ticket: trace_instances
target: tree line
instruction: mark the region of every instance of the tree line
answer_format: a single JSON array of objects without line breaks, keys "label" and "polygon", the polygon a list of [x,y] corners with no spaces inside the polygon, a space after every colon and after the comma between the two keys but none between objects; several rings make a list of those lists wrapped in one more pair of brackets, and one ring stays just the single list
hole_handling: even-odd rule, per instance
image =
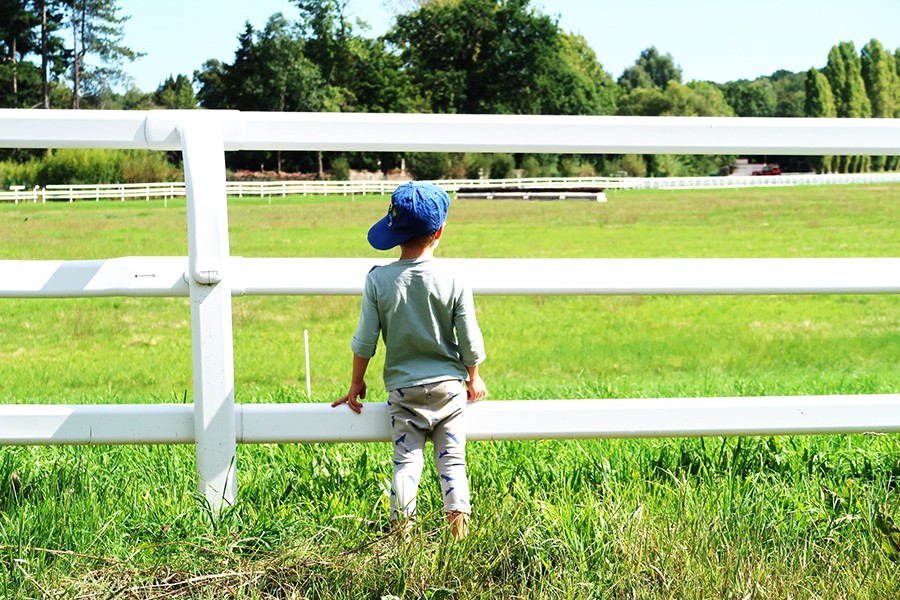
[{"label": "tree line", "polygon": [[[900,49],[891,52],[873,38],[858,53],[852,42],[841,42],[830,49],[825,66],[798,73],[782,70],[756,79],[726,82],[683,81],[682,71],[671,55],[649,47],[616,79],[606,71],[584,37],[561,30],[556,19],[541,12],[528,0],[481,0],[421,1],[395,17],[392,27],[382,36],[368,36],[366,24],[347,17],[348,0],[295,0],[296,15],[274,14],[260,30],[248,24],[239,36],[232,61],[207,60],[192,75],[174,74],[149,93],[128,85],[124,94],[112,91],[127,80],[127,64],[140,55],[125,44],[122,26],[128,17],[120,15],[116,0],[0,0],[0,106],[60,108],[194,108],[284,111],[405,112],[521,114],[778,117],[862,117],[895,118],[900,116]],[[389,171],[402,163],[418,177],[508,176],[516,169],[527,176],[611,174],[623,172],[641,177],[716,173],[734,157],[649,155],[605,156],[415,154],[242,152],[228,154],[230,168],[300,171],[343,176],[350,168]],[[897,169],[897,157],[764,157],[791,170],[854,171]]]}]

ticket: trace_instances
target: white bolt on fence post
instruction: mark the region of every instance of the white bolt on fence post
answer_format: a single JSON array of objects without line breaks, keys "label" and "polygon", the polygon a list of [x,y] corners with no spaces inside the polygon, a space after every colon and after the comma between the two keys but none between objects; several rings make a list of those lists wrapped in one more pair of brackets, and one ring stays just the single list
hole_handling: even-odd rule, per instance
[{"label": "white bolt on fence post", "polygon": [[187,207],[190,299],[191,305],[195,443],[199,492],[216,512],[226,505],[234,504],[237,494],[232,311],[230,282],[225,271],[229,255],[223,136],[217,126],[199,121],[183,124],[180,132],[184,158]]}]

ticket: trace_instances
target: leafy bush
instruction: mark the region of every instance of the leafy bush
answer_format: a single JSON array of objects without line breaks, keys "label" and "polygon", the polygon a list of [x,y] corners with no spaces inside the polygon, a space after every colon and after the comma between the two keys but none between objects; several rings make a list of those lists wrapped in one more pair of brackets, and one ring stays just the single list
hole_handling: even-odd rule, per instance
[{"label": "leafy bush", "polygon": [[24,185],[28,187],[58,184],[147,183],[182,179],[182,171],[170,163],[164,153],[143,150],[75,149],[49,150],[43,157],[32,158],[25,162],[7,161],[0,163],[0,182],[6,187],[13,185]]},{"label": "leafy bush", "polygon": [[629,176],[638,177],[645,177],[647,173],[647,168],[644,159],[641,155],[632,154],[628,154],[623,156],[620,162],[620,169],[628,173]]},{"label": "leafy bush", "polygon": [[13,161],[0,162],[0,187],[7,189],[11,186],[23,185],[27,187],[33,187],[36,180],[37,182],[36,169],[36,164],[33,162],[22,163]]},{"label": "leafy bush", "polygon": [[469,155],[462,153],[453,153],[449,155],[450,166],[447,173],[448,178],[453,179],[463,179],[467,178],[468,168],[469,170],[468,157]]},{"label": "leafy bush", "polygon": [[330,167],[331,179],[341,181],[348,181],[350,177],[350,168],[348,159],[344,157],[338,157],[333,160]]},{"label": "leafy bush", "polygon": [[183,169],[171,163],[163,153],[157,152],[133,150],[135,151],[126,151],[126,156],[121,164],[121,180],[125,183],[149,183],[169,181],[178,181],[184,178]]},{"label": "leafy bush", "polygon": [[542,176],[542,168],[536,157],[532,155],[528,155],[523,160],[521,165],[524,178],[534,178]]},{"label": "leafy bush", "polygon": [[559,164],[559,175],[565,177],[590,177],[595,175],[595,168],[591,163],[583,161],[580,157],[574,156],[568,156],[560,159]]},{"label": "leafy bush", "polygon": [[487,154],[475,153],[467,153],[465,156],[467,166],[466,168],[465,177],[469,179],[477,179],[489,177],[491,156]]},{"label": "leafy bush", "polygon": [[422,180],[436,180],[444,178],[449,170],[450,163],[448,154],[443,152],[434,152],[430,153],[413,153],[407,154],[407,167],[414,178]]},{"label": "leafy bush", "polygon": [[515,173],[515,161],[512,155],[504,153],[493,154],[490,163],[490,178],[495,179],[504,179],[514,177]]}]

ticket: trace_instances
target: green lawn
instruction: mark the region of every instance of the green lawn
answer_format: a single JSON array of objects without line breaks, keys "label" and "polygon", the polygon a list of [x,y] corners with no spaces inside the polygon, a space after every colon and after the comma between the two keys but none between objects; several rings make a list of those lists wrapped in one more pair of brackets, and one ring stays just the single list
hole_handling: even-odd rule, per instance
[{"label": "green lawn", "polygon": [[[571,598],[884,598],[897,596],[900,504],[894,492],[900,465],[896,436],[871,436],[471,443],[468,456],[476,504],[473,535],[451,544],[440,527],[436,481],[423,481],[420,527],[409,546],[380,534],[387,518],[383,488],[391,470],[387,444],[239,447],[240,504],[214,519],[193,494],[193,449],[185,447],[4,448],[0,459],[0,593],[10,597],[382,598]],[[489,357],[482,371],[494,399],[658,397],[900,392],[900,312],[896,296],[762,296],[476,297]],[[874,185],[752,190],[610,192],[608,203],[576,202],[461,201],[454,203],[439,255],[449,257],[900,257],[900,186]],[[188,402],[192,400],[189,306],[186,299],[0,299],[0,401],[7,403]],[[344,393],[349,376],[349,345],[360,303],[353,297],[241,297],[234,300],[236,394],[237,402],[306,402],[303,330],[310,334],[312,401],[327,402]],[[187,253],[185,205],[168,202],[0,206],[0,259],[81,259]],[[365,243],[365,230],[387,207],[387,197],[297,197],[230,201],[231,254],[248,257],[383,257]],[[377,359],[368,380],[373,401],[383,398]]]}]

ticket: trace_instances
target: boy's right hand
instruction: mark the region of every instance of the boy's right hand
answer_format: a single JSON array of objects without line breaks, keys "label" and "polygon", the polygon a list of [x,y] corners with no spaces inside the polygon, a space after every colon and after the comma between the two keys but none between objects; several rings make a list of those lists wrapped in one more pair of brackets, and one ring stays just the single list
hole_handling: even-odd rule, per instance
[{"label": "boy's right hand", "polygon": [[359,414],[360,414],[363,406],[359,399],[366,399],[366,386],[365,381],[352,383],[347,394],[331,404],[332,408],[346,403],[350,409]]}]

